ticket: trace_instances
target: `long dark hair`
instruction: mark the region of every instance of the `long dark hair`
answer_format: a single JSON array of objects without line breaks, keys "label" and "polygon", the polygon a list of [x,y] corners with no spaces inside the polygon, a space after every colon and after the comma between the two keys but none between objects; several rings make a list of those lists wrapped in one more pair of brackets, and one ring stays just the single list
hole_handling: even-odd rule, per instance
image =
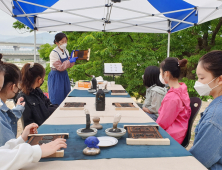
[{"label": "long dark hair", "polygon": [[57,44],[60,40],[61,41],[65,36],[67,40],[68,40],[67,36],[63,33],[57,33],[55,36],[54,44],[56,44],[57,41]]},{"label": "long dark hair", "polygon": [[214,77],[220,77],[218,76],[222,75],[222,51],[218,50],[214,50],[216,51],[212,51],[206,54],[200,58],[199,62],[203,67],[206,71],[208,71],[212,73]]},{"label": "long dark hair", "polygon": [[168,57],[170,58],[167,58],[163,61],[161,62],[160,67],[163,71],[163,72],[168,71],[170,72],[173,78],[175,78],[179,79],[181,69],[179,68],[184,67],[185,67],[187,63],[187,60],[186,59],[178,60],[179,59],[172,57]]},{"label": "long dark hair", "polygon": [[33,63],[33,67],[32,64],[28,63],[26,63],[23,67],[21,71],[22,75],[22,81],[21,86],[22,90],[25,94],[29,95],[30,92],[32,88],[32,86],[35,82],[36,78],[41,77],[42,79],[45,75],[45,71],[44,67],[40,64],[36,63]]},{"label": "long dark hair", "polygon": [[164,85],[160,82],[159,78],[160,70],[158,67],[154,66],[150,66],[146,68],[144,74],[143,82],[145,86],[150,87],[154,85],[155,83],[157,86],[164,87]]},{"label": "long dark hair", "polygon": [[10,83],[13,84],[17,85],[18,87],[18,84],[21,80],[21,74],[20,70],[15,64],[3,62],[1,61],[2,59],[2,53],[0,56],[0,65],[1,67],[0,72],[4,72],[5,73],[4,76],[4,84],[1,91],[4,91],[6,86]]}]

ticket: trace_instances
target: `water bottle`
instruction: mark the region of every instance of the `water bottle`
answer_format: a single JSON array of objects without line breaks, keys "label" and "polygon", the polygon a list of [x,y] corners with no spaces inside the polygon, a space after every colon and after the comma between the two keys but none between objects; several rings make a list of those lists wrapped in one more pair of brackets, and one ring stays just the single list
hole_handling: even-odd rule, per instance
[{"label": "water bottle", "polygon": [[95,89],[96,91],[97,87],[97,81],[94,75],[93,76],[92,80],[91,78],[92,85],[91,89]]},{"label": "water bottle", "polygon": [[104,111],[105,109],[105,94],[103,90],[102,89],[101,85],[100,84],[99,89],[96,95],[96,111]]}]

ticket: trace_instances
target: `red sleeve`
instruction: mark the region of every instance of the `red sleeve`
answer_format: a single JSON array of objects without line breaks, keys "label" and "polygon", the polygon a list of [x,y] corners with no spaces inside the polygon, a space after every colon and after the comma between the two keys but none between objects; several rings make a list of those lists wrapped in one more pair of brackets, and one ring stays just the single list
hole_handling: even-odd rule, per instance
[{"label": "red sleeve", "polygon": [[179,98],[175,98],[175,94],[174,96],[165,96],[164,100],[161,105],[161,106],[158,112],[159,112],[159,116],[156,122],[157,123],[164,129],[166,129],[174,122],[180,111],[179,109],[180,105],[180,100]]},{"label": "red sleeve", "polygon": [[68,67],[69,69],[71,65],[69,60],[64,61],[63,63],[59,60],[55,62],[54,61],[53,66],[59,71],[65,71]]}]

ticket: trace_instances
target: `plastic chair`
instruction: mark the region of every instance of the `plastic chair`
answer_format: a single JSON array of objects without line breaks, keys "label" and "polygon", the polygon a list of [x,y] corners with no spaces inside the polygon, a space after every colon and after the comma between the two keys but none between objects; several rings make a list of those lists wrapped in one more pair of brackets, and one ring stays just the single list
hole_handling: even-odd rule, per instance
[{"label": "plastic chair", "polygon": [[185,138],[181,145],[186,148],[189,144],[191,136],[191,132],[193,123],[201,107],[202,103],[201,99],[197,97],[191,97],[190,99],[191,115],[189,121],[187,133]]}]

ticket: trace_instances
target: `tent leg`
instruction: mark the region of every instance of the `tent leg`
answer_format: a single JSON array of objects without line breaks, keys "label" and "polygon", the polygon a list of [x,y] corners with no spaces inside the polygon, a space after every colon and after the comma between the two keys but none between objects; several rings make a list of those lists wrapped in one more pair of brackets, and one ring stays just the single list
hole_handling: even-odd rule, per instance
[{"label": "tent leg", "polygon": [[170,33],[168,33],[168,44],[167,53],[167,57],[171,56],[170,55]]},{"label": "tent leg", "polygon": [[36,62],[36,30],[34,30],[34,62]]}]

